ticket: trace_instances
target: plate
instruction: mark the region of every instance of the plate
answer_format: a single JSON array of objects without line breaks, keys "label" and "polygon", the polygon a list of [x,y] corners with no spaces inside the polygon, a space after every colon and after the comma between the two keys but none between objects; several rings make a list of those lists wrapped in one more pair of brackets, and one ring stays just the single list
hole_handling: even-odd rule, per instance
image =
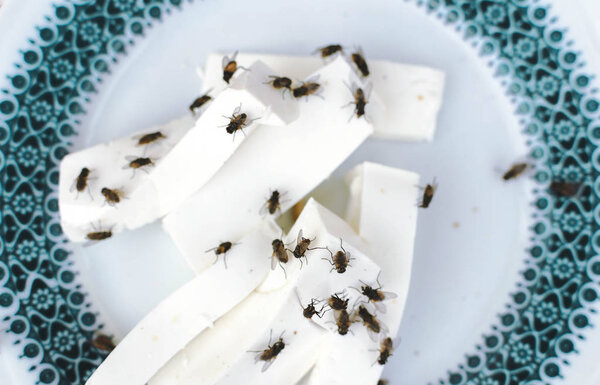
[{"label": "plate", "polygon": [[[58,162],[67,152],[98,143],[183,115],[202,86],[194,71],[210,51],[308,54],[330,41],[362,46],[368,57],[436,67],[447,72],[447,87],[434,143],[405,143],[368,139],[314,195],[339,213],[343,200],[329,192],[341,184],[341,175],[363,159],[419,171],[424,181],[436,178],[440,185],[433,206],[420,212],[411,288],[400,332],[402,341],[383,374],[394,384],[538,385],[560,383],[577,385],[593,383],[600,346],[600,332],[595,328],[600,278],[600,243],[598,203],[600,159],[600,107],[590,70],[583,60],[595,55],[577,31],[578,18],[537,1],[511,0],[374,2],[347,1],[288,3],[269,1],[75,0],[8,3],[0,14],[0,32],[9,31],[11,38],[0,43],[0,54],[15,64],[1,66],[0,125],[2,204],[0,278],[0,355],[2,384],[82,384],[105,355],[89,343],[98,329],[119,339],[158,302],[193,276],[158,223],[91,247],[67,244],[60,230],[57,209]],[[560,178],[584,183],[576,198],[555,197],[547,191],[551,181]],[[520,159],[529,159],[535,166],[526,177],[506,184],[501,180],[502,171]]]}]

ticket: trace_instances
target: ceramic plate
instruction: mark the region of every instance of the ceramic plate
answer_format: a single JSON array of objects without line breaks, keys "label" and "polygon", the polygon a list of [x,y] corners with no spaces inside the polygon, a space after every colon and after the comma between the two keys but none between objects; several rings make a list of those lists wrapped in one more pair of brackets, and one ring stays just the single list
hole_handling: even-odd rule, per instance
[{"label": "ceramic plate", "polygon": [[[117,237],[107,242],[84,248],[66,242],[59,225],[57,199],[58,163],[66,153],[184,115],[201,86],[195,70],[210,51],[310,54],[316,47],[333,42],[362,46],[368,57],[436,67],[447,73],[447,84],[435,142],[416,144],[368,139],[315,195],[326,204],[341,212],[342,200],[331,194],[344,172],[365,159],[420,172],[424,180],[436,178],[440,186],[431,208],[420,211],[415,258],[409,297],[400,332],[402,341],[384,372],[393,384],[498,385],[593,384],[600,342],[596,309],[600,294],[600,242],[598,201],[600,160],[600,105],[587,61],[594,54],[576,32],[581,20],[536,1],[448,0],[377,2],[307,0],[302,2],[213,0],[190,2],[180,0],[10,1],[0,13],[0,183],[2,216],[0,230],[0,384],[82,384],[106,355],[89,344],[98,329],[119,339],[158,302],[193,276],[158,223]],[[535,167],[523,178],[506,184],[501,180],[502,172],[514,161],[528,159]],[[578,197],[556,197],[547,190],[552,179],[583,183]]]}]

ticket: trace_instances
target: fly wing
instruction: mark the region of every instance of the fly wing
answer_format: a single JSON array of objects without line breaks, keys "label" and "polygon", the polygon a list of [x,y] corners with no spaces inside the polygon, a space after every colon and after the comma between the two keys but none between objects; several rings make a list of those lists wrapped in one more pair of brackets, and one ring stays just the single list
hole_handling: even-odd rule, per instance
[{"label": "fly wing", "polygon": [[227,65],[232,59],[230,59],[226,54],[225,56],[223,56],[222,60],[222,64],[223,70]]},{"label": "fly wing", "polygon": [[320,78],[320,74],[319,74],[312,76],[304,81],[303,83],[316,83],[318,82]]},{"label": "fly wing", "polygon": [[381,291],[382,296],[383,294],[384,300],[386,300],[393,299],[398,297],[398,295],[396,293],[384,291]]},{"label": "fly wing", "polygon": [[72,192],[76,190],[76,187],[78,178],[75,178],[72,183],[69,189],[69,192]]},{"label": "fly wing", "polygon": [[381,330],[382,335],[387,335],[389,333],[389,329],[386,324],[381,321],[378,319],[380,327],[380,332]]},{"label": "fly wing", "polygon": [[369,313],[373,314],[380,309],[377,306],[378,303],[374,303],[370,301],[360,301],[362,302],[358,302],[355,304],[355,308],[356,308],[360,305],[361,305],[366,308],[369,312]]},{"label": "fly wing", "polygon": [[268,206],[268,202],[264,202],[259,211],[259,215],[263,216],[264,217],[267,213]]},{"label": "fly wing", "polygon": [[385,304],[381,302],[373,302],[373,304],[376,310],[381,313],[385,314],[387,312],[387,308]]},{"label": "fly wing", "polygon": [[276,257],[276,253],[273,253],[272,257],[271,258],[271,270],[275,270],[275,269],[277,265],[278,259]]},{"label": "fly wing", "polygon": [[369,99],[372,92],[373,86],[373,85],[370,81],[363,89],[364,94],[367,101],[367,103]]},{"label": "fly wing", "polygon": [[400,336],[396,336],[393,340],[392,347],[392,352],[399,346],[401,341],[401,337]]},{"label": "fly wing", "polygon": [[274,358],[271,359],[266,361],[265,362],[262,368],[261,372],[265,372],[271,365],[274,361]]},{"label": "fly wing", "polygon": [[300,244],[302,240],[303,236],[303,232],[302,229],[300,229],[297,237],[297,244]]},{"label": "fly wing", "polygon": [[369,328],[365,328],[367,329],[367,332],[370,338],[373,342],[378,342],[379,340],[379,333],[374,332],[374,331]]}]

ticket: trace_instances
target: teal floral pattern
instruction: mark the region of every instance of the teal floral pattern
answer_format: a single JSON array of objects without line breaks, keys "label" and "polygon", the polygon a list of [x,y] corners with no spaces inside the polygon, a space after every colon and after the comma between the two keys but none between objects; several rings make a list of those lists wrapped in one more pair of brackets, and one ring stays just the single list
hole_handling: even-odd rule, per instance
[{"label": "teal floral pattern", "polygon": [[510,350],[510,357],[516,364],[523,365],[531,362],[534,358],[534,354],[533,350],[529,345],[522,342],[518,342],[513,345],[511,345]]},{"label": "teal floral pattern", "polygon": [[47,310],[55,304],[55,295],[47,288],[42,288],[32,293],[31,298],[31,302],[36,309],[40,310]]},{"label": "teal floral pattern", "polygon": [[95,23],[91,21],[87,21],[81,25],[79,29],[79,33],[81,37],[85,42],[90,43],[95,43],[100,39],[102,32],[99,26]]},{"label": "teal floral pattern", "polygon": [[22,193],[13,197],[12,205],[15,212],[24,215],[33,212],[35,205],[34,199],[32,195],[26,193]]},{"label": "teal floral pattern", "polygon": [[522,59],[529,59],[533,58],[537,50],[536,44],[535,40],[528,37],[519,37],[514,46],[514,55]]},{"label": "teal floral pattern", "polygon": [[67,59],[59,58],[50,64],[50,71],[52,76],[56,79],[64,81],[70,79],[70,77],[74,75],[74,65]]},{"label": "teal floral pattern", "polygon": [[[576,345],[582,343],[598,300],[597,285],[600,281],[600,247],[598,196],[600,189],[600,106],[591,77],[585,73],[581,53],[574,49],[565,29],[558,25],[548,6],[534,0],[415,0],[416,4],[433,14],[457,31],[466,42],[472,44],[500,82],[515,105],[529,148],[530,159],[534,164],[532,179],[535,183],[532,203],[536,209],[532,216],[531,235],[522,276],[498,320],[462,364],[451,370],[446,378],[438,380],[443,385],[483,384],[512,385],[547,385],[563,378],[562,369],[577,352]],[[582,184],[579,193],[573,197],[556,196],[547,191],[550,183],[557,180]]]},{"label": "teal floral pattern", "polygon": [[83,384],[105,357],[106,352],[96,349],[91,343],[95,332],[103,327],[85,291],[76,281],[68,247],[59,224],[56,193],[58,182],[58,164],[65,154],[90,97],[96,93],[102,78],[109,74],[110,68],[148,28],[181,5],[182,0],[56,0],[52,14],[47,15],[46,22],[34,29],[36,35],[23,44],[21,60],[15,64],[14,73],[8,75],[8,86],[0,92],[0,208],[0,333],[11,338],[14,344],[23,350],[20,359],[26,360],[39,385],[60,385]]},{"label": "teal floral pattern", "polygon": [[47,101],[43,100],[35,101],[31,106],[31,117],[39,122],[44,122],[48,121],[52,117],[53,111],[52,107]]},{"label": "teal floral pattern", "polygon": [[39,257],[40,253],[40,249],[37,244],[33,241],[29,240],[23,240],[16,248],[16,254],[19,259],[24,262],[33,262]]},{"label": "teal floral pattern", "polygon": [[[535,164],[532,178],[536,184],[532,202],[537,211],[532,216],[531,239],[522,276],[498,320],[471,353],[439,383],[446,385],[544,385],[562,376],[561,367],[567,364],[590,325],[590,315],[598,299],[596,287],[600,280],[600,210],[596,210],[600,185],[600,108],[590,76],[583,72],[581,54],[573,49],[564,29],[557,27],[549,9],[535,0],[412,0],[456,30],[488,63],[516,106],[530,149],[530,157]],[[53,385],[83,384],[106,355],[90,344],[94,332],[103,326],[81,286],[76,283],[67,246],[57,218],[58,164],[65,154],[89,99],[97,90],[103,77],[110,75],[110,68],[148,28],[182,4],[182,0],[57,0],[52,14],[36,30],[36,36],[22,46],[22,56],[0,97],[0,204],[2,215],[0,223],[0,331],[5,328],[38,378],[38,384]],[[552,196],[547,189],[551,181],[557,179],[582,183],[580,194],[575,197]]]},{"label": "teal floral pattern", "polygon": [[69,351],[75,346],[76,342],[75,337],[72,333],[67,330],[64,330],[57,333],[53,338],[54,346],[57,349],[61,352]]},{"label": "teal floral pattern", "polygon": [[555,322],[559,317],[558,309],[553,303],[549,302],[542,302],[536,306],[535,311],[535,315],[537,319],[544,323],[549,324]]},{"label": "teal floral pattern", "polygon": [[16,161],[24,167],[33,167],[39,162],[40,158],[38,149],[37,149],[32,146],[25,146],[21,148],[17,151]]},{"label": "teal floral pattern", "polygon": [[568,142],[574,138],[576,132],[576,128],[574,124],[570,121],[565,119],[566,120],[561,120],[554,125],[552,131],[556,139],[564,142]]}]

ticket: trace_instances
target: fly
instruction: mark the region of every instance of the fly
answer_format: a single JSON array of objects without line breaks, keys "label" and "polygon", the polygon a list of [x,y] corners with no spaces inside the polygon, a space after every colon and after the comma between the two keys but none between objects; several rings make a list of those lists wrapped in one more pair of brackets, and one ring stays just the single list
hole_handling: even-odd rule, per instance
[{"label": "fly", "polygon": [[523,174],[529,166],[529,164],[527,163],[522,162],[520,163],[516,163],[511,166],[503,175],[503,180],[506,181],[517,178],[519,176]]},{"label": "fly", "polygon": [[150,133],[140,136],[137,143],[138,146],[143,146],[159,141],[157,140],[165,139],[166,137],[162,132],[158,131]]},{"label": "fly", "polygon": [[306,97],[310,95],[314,95],[318,96],[317,93],[320,89],[321,85],[317,82],[320,76],[318,75],[311,78],[306,81],[301,83],[301,85],[297,87],[292,89],[292,94],[295,98]]},{"label": "fly", "polygon": [[351,93],[354,100],[348,103],[345,107],[349,105],[354,105],[354,110],[350,118],[350,119],[354,116],[358,118],[364,117],[368,121],[367,117],[365,114],[365,110],[372,88],[372,84],[370,84],[364,89],[360,87],[353,81],[349,87]]},{"label": "fly", "polygon": [[284,90],[286,89],[291,91],[292,81],[289,77],[287,77],[283,76],[283,77],[271,75],[269,78],[270,80],[266,82],[266,84],[270,84],[274,89],[279,90]]},{"label": "fly", "polygon": [[550,184],[549,188],[552,193],[558,196],[568,197],[572,197],[576,196],[580,189],[582,184],[581,183],[561,181],[554,181]]},{"label": "fly", "polygon": [[111,337],[108,336],[103,334],[98,334],[92,341],[92,345],[97,349],[105,351],[110,352],[116,347]]},{"label": "fly", "polygon": [[360,48],[354,53],[352,53],[351,58],[352,61],[355,65],[362,76],[365,77],[369,76],[370,72],[362,50]]},{"label": "fly", "polygon": [[422,208],[428,208],[434,196],[434,194],[437,188],[437,185],[434,180],[432,183],[426,185],[423,191],[421,202],[419,203],[419,207]]},{"label": "fly", "polygon": [[335,317],[336,321],[337,330],[340,335],[346,335],[349,331],[351,332],[350,328],[352,323],[352,321],[349,314],[347,310],[346,311],[345,309],[338,312]]},{"label": "fly", "polygon": [[379,282],[379,276],[380,272],[377,277],[377,287],[375,288],[361,281],[362,285],[359,292],[367,298],[380,312],[385,313],[386,309],[385,305],[381,302],[391,299],[396,298],[397,294],[390,292],[381,291],[381,285]]},{"label": "fly", "polygon": [[341,249],[334,254],[329,248],[326,248],[331,255],[331,259],[323,258],[322,259],[328,262],[333,266],[330,271],[336,270],[338,274],[342,274],[346,271],[349,266],[351,268],[350,261],[354,259],[350,255],[350,253],[345,250],[342,243],[342,239],[340,237],[340,245]]},{"label": "fly", "polygon": [[101,228],[100,224],[96,225],[92,223],[91,226],[92,230],[85,235],[86,239],[90,241],[99,241],[107,239],[112,237],[113,233],[112,228],[104,229]]},{"label": "fly", "polygon": [[321,58],[326,58],[331,56],[339,52],[343,54],[343,48],[341,45],[337,44],[333,44],[317,49],[317,52],[320,53]]},{"label": "fly", "polygon": [[263,207],[262,211],[264,212],[266,208],[266,210],[270,215],[274,215],[277,211],[281,212],[280,203],[280,199],[282,194],[277,190],[274,190],[266,201]]},{"label": "fly", "polygon": [[297,292],[296,293],[297,297],[301,307],[303,316],[307,319],[312,319],[312,317],[316,315],[317,317],[322,318],[324,314],[326,311],[324,312],[325,305],[322,305],[320,310],[316,310],[316,305],[320,304],[321,301],[318,300],[314,298],[311,298],[311,300],[309,304],[305,307],[303,306],[299,296]]},{"label": "fly", "polygon": [[85,168],[82,168],[79,174],[76,178],[75,181],[75,189],[79,192],[83,192],[88,186],[88,179],[90,172],[89,168],[83,167]]},{"label": "fly", "polygon": [[189,110],[194,114],[195,114],[197,110],[201,108],[206,104],[212,100],[212,97],[207,93],[203,95],[202,95],[195,99],[189,107]]},{"label": "fly", "polygon": [[370,337],[373,341],[377,341],[377,334],[387,329],[378,319],[367,310],[364,306],[360,305],[357,313],[366,328],[368,333]]},{"label": "fly", "polygon": [[113,235],[111,230],[103,230],[99,231],[93,231],[86,234],[86,238],[91,241],[99,241],[104,240],[109,238]]},{"label": "fly", "polygon": [[270,332],[269,342],[267,348],[261,351],[250,351],[256,353],[260,353],[255,357],[255,362],[263,361],[265,362],[263,366],[261,371],[265,372],[274,361],[277,357],[284,349],[286,345],[282,338],[285,331],[282,332],[278,340],[271,346],[272,333],[272,329]]},{"label": "fly", "polygon": [[348,306],[349,300],[348,298],[344,298],[344,291],[343,291],[339,293],[335,293],[329,297],[327,302],[329,306],[332,310],[337,311],[347,310]]},{"label": "fly", "polygon": [[82,192],[87,189],[89,194],[90,198],[93,199],[91,192],[89,188],[89,181],[91,178],[89,177],[91,172],[87,167],[83,167],[73,182],[73,184],[70,189],[70,191],[77,191],[77,196]]},{"label": "fly", "polygon": [[283,265],[283,264],[287,263],[289,259],[285,245],[282,239],[274,239],[272,242],[272,246],[273,252],[271,258],[271,270],[275,270],[277,263],[279,263],[279,265],[282,269],[287,280],[287,274]]},{"label": "fly", "polygon": [[380,365],[384,365],[386,364],[388,359],[392,354],[393,348],[394,348],[392,339],[389,337],[385,337],[381,343],[380,352],[377,361]]},{"label": "fly", "polygon": [[226,257],[227,252],[234,246],[238,244],[227,241],[226,242],[222,242],[217,246],[210,249],[206,250],[206,253],[213,251],[215,251],[214,252],[216,256],[215,260],[213,264],[217,263],[219,256],[223,255],[223,259],[225,268],[227,268]]},{"label": "fly", "polygon": [[224,56],[222,60],[223,74],[222,78],[228,85],[231,79],[235,73],[238,69],[247,69],[237,64],[236,59],[238,52],[236,51],[231,58]]},{"label": "fly", "polygon": [[314,239],[304,238],[302,228],[298,233],[296,246],[292,252],[293,256],[301,262],[301,268],[302,266],[302,257],[305,261],[308,265],[308,261],[306,256],[306,252],[310,250],[309,246]]},{"label": "fly", "polygon": [[237,107],[236,107],[231,116],[223,116],[224,118],[229,119],[229,123],[225,125],[227,134],[233,134],[235,140],[235,132],[240,131],[245,135],[243,128],[248,126],[255,120],[260,119],[258,118],[252,119],[248,119],[248,115],[241,112],[241,104]]},{"label": "fly", "polygon": [[105,200],[109,205],[113,206],[120,202],[122,198],[122,193],[120,190],[116,189],[112,189],[105,187],[104,186],[101,190],[101,194],[104,196]]}]

